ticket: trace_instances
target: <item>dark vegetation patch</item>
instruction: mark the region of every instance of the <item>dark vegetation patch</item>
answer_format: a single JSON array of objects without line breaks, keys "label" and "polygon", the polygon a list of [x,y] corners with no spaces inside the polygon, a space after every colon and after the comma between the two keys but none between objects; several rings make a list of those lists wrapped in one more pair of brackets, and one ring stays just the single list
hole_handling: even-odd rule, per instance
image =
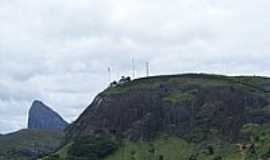
[{"label": "dark vegetation patch", "polygon": [[76,140],[74,142],[70,147],[68,151],[68,159],[71,160],[98,160],[103,158],[113,153],[118,147],[117,143],[116,143],[112,140],[108,138],[96,137],[92,137],[88,136],[90,137],[83,137]]}]

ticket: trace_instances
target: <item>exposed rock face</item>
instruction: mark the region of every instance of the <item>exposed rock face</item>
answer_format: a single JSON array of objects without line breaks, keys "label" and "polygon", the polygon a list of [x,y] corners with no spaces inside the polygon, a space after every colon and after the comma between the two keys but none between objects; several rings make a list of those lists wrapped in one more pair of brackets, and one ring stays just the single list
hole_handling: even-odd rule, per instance
[{"label": "exposed rock face", "polygon": [[167,76],[155,77],[135,80],[122,86],[110,87],[96,97],[92,104],[87,108],[77,121],[68,127],[67,132],[67,137],[77,137],[89,135],[105,134],[134,139],[140,138],[145,139],[151,138],[160,132],[185,137],[199,136],[199,139],[212,134],[219,135],[231,139],[237,139],[242,138],[241,129],[244,124],[251,123],[256,123],[261,124],[270,122],[269,92],[265,86],[269,87],[270,79],[265,78],[247,77],[230,77],[211,75],[192,75]]},{"label": "exposed rock face", "polygon": [[31,107],[29,112],[28,127],[30,129],[38,129],[51,130],[60,131],[65,129],[65,128],[68,124],[60,115],[51,109],[40,101],[34,101]]}]

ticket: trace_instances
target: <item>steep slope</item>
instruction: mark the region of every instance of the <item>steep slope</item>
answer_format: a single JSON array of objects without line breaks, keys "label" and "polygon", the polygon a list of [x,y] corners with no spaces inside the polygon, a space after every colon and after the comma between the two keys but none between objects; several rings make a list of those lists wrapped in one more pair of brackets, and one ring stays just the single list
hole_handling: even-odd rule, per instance
[{"label": "steep slope", "polygon": [[214,75],[194,74],[152,77],[135,80],[115,87],[110,87],[98,95],[93,102],[75,122],[67,128],[67,137],[81,137],[89,135],[107,135],[119,137],[123,137],[134,140],[141,139],[147,140],[153,138],[156,134],[160,132],[171,135],[179,136],[195,142],[200,141],[213,134],[219,135],[225,139],[229,139],[231,141],[243,138],[246,136],[240,133],[241,127],[245,124],[251,123],[262,124],[270,122],[269,89],[270,79],[261,77],[230,77]]},{"label": "steep slope", "polygon": [[40,101],[34,101],[29,111],[28,120],[28,128],[31,129],[35,129],[54,130],[64,130],[65,128],[68,124],[61,116],[46,105]]},{"label": "steep slope", "polygon": [[40,156],[45,155],[54,151],[60,146],[65,135],[61,132],[39,130],[29,129],[24,129],[26,130],[21,130],[17,132],[5,135],[0,136],[0,160],[28,160],[35,159]]}]

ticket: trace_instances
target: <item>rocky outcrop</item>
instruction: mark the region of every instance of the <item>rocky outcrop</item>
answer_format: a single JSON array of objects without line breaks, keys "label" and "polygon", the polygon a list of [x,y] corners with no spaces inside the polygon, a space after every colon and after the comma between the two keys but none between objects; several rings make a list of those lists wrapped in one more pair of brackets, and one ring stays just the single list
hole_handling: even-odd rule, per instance
[{"label": "rocky outcrop", "polygon": [[89,135],[97,135],[102,134],[133,139],[149,139],[159,133],[171,134],[194,140],[205,139],[205,136],[211,136],[211,133],[232,140],[242,138],[241,129],[244,124],[251,123],[256,123],[261,124],[270,122],[270,112],[268,91],[261,86],[269,84],[270,80],[266,78],[252,77],[229,77],[213,75],[202,75],[190,74],[185,75],[166,76],[145,78],[132,81],[124,85],[112,87],[110,87],[98,95],[93,102],[75,122],[67,128],[67,136],[72,138]]},{"label": "rocky outcrop", "polygon": [[40,101],[34,101],[29,111],[28,120],[28,128],[31,129],[37,129],[50,130],[61,131],[65,129],[65,128],[68,124],[61,116],[46,105]]}]

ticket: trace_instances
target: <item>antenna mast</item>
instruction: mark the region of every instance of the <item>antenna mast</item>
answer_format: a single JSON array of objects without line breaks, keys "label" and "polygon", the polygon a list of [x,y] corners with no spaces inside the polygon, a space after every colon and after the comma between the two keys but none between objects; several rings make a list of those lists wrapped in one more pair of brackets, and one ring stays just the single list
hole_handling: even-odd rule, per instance
[{"label": "antenna mast", "polygon": [[109,84],[111,81],[111,67],[108,67],[107,71],[108,69],[108,74]]},{"label": "antenna mast", "polygon": [[132,58],[132,76],[134,80],[136,75],[135,71],[135,67],[134,58]]},{"label": "antenna mast", "polygon": [[149,70],[150,66],[149,68],[149,62],[146,62],[146,77],[149,77],[150,69]]}]

